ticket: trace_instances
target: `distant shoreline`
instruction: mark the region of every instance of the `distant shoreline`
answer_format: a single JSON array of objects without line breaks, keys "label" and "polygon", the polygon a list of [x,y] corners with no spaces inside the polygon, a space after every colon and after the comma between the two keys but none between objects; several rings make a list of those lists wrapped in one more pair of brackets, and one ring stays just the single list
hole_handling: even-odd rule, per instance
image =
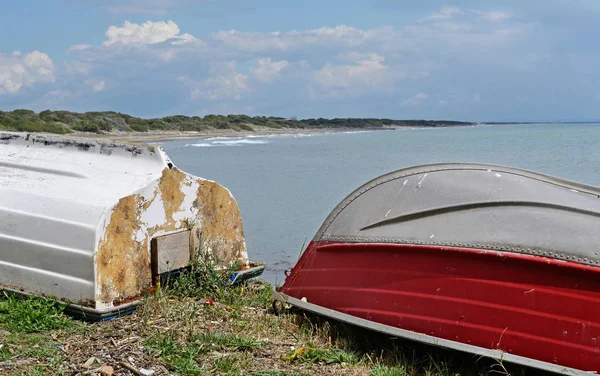
[{"label": "distant shoreline", "polygon": [[[108,141],[138,143],[151,143],[163,141],[186,139],[204,139],[214,137],[245,137],[249,136],[351,132],[383,130],[413,129],[417,128],[432,129],[452,127],[467,127],[487,125],[526,124],[530,125],[546,124],[550,122],[518,122],[434,120],[375,118],[313,118],[303,119],[268,116],[251,116],[240,114],[195,116],[175,115],[158,118],[141,118],[112,111],[76,113],[78,112],[45,110],[38,113],[27,109],[19,109],[11,111],[0,111],[0,130],[32,133],[67,134],[73,137],[83,137]],[[577,122],[558,122],[563,125]]]},{"label": "distant shoreline", "polygon": [[415,129],[419,128],[432,129],[455,127],[465,127],[476,126],[476,124],[471,124],[467,125],[451,125],[434,127],[432,126],[404,126],[370,127],[359,128],[353,127],[317,128],[287,128],[275,129],[267,127],[253,127],[254,131],[244,130],[222,129],[209,129],[201,131],[159,131],[135,132],[114,132],[99,134],[93,134],[86,132],[76,132],[69,134],[69,136],[86,138],[91,138],[108,141],[134,143],[152,143],[164,141],[170,141],[192,139],[196,139],[200,140],[218,137],[228,138],[253,136],[296,135],[359,132],[384,131],[390,131],[406,129]]},{"label": "distant shoreline", "polygon": [[10,131],[63,134],[68,134],[72,136],[129,142],[151,142],[182,139],[216,137],[236,137],[252,135],[298,134],[332,132],[346,132],[351,131],[430,127],[467,126],[475,125],[477,123],[451,120],[427,120],[409,119],[403,120],[384,118],[313,118],[303,119],[268,116],[251,116],[240,114],[195,116],[175,115],[158,118],[141,118],[112,111],[77,113],[79,112],[45,110],[38,113],[27,109],[18,109],[8,112],[0,111],[0,129]]},{"label": "distant shoreline", "polygon": [[[384,131],[415,129],[433,129],[467,127],[475,127],[495,125],[533,125],[554,124],[547,122],[487,122],[485,123],[466,123],[430,126],[432,125],[397,125],[377,127],[333,127],[311,128],[276,128],[260,126],[252,126],[250,130],[209,128],[198,131],[160,130],[149,130],[144,132],[132,131],[121,131],[115,130],[108,132],[99,133],[75,131],[61,135],[64,137],[85,138],[107,141],[141,144],[155,143],[159,142],[192,139],[202,140],[218,137],[229,138],[255,136],[294,135],[359,132]],[[596,122],[563,122],[555,124],[593,124]],[[54,133],[24,131],[31,133],[44,133],[50,135],[58,135]],[[5,130],[0,127],[0,132],[4,130],[10,132],[16,130]]]},{"label": "distant shoreline", "polygon": [[75,132],[68,135],[70,136],[88,138],[92,138],[100,140],[135,143],[150,143],[164,141],[169,141],[191,139],[206,139],[218,137],[225,137],[229,138],[234,137],[261,136],[300,134],[312,134],[333,133],[356,132],[390,130],[394,129],[374,128],[331,128],[309,129],[305,128],[299,129],[292,128],[274,129],[265,127],[253,131],[243,130],[230,130],[212,129],[200,131],[159,131],[137,132],[108,133],[102,134],[93,134],[82,132]]}]

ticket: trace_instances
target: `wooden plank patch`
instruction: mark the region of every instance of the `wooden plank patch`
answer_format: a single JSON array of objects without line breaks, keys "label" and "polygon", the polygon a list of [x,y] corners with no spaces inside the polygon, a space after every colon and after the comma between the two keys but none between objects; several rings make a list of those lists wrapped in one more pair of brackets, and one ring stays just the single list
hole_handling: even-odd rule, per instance
[{"label": "wooden plank patch", "polygon": [[153,238],[151,242],[151,253],[153,274],[158,275],[188,266],[190,259],[190,230],[180,232]]}]

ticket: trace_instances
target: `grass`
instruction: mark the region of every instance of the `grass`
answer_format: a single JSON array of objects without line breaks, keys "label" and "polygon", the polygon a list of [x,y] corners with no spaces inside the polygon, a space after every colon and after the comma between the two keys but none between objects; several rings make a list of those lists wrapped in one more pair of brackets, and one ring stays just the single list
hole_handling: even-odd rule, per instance
[{"label": "grass", "polygon": [[372,368],[370,372],[370,376],[406,376],[407,374],[406,369],[402,366],[396,366],[392,367],[378,364]]},{"label": "grass", "polygon": [[317,348],[312,344],[310,344],[305,347],[301,347],[291,352],[287,359],[291,361],[298,361],[310,364],[316,363],[333,364],[342,364],[355,365],[359,363],[359,357],[354,353],[346,351],[342,349],[334,348]]},{"label": "grass", "polygon": [[67,305],[51,299],[32,297],[26,299],[22,299],[14,295],[10,295],[4,292],[4,299],[0,300],[0,325],[3,329],[13,333],[28,333],[62,329],[73,327],[80,324],[61,314]]},{"label": "grass", "polygon": [[521,368],[503,369],[493,361],[400,340],[291,309],[271,313],[271,286],[257,280],[238,286],[229,286],[228,271],[216,272],[216,261],[200,253],[189,271],[163,283],[158,293],[146,297],[133,315],[101,323],[87,324],[72,320],[62,314],[65,305],[46,299],[34,298],[20,299],[7,295],[0,297],[0,375],[8,374],[15,375],[79,374],[90,373],[102,365],[111,365],[119,375],[131,374],[123,365],[154,370],[156,375],[254,375],[258,376],[311,375],[433,376],[484,375],[494,371],[513,374],[524,374]]}]

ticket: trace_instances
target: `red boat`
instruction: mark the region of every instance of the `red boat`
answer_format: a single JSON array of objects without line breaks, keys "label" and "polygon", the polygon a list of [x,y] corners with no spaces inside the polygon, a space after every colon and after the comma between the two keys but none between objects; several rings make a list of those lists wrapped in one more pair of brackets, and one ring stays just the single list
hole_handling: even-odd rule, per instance
[{"label": "red boat", "polygon": [[329,317],[396,336],[564,374],[581,374],[600,370],[600,189],[528,171],[499,166],[475,164],[437,164],[404,169],[376,178],[354,191],[334,209],[287,276],[284,284],[274,294],[275,299]]}]

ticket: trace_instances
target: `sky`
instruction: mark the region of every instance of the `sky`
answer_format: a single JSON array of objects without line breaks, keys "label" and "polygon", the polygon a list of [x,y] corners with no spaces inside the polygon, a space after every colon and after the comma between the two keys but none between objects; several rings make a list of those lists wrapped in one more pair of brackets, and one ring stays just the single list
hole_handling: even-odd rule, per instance
[{"label": "sky", "polygon": [[0,111],[20,108],[80,111],[116,111],[142,117],[157,117],[171,115],[241,114],[305,118],[320,117],[370,117],[402,119],[445,119],[475,121],[587,121],[600,119],[600,0],[411,1],[397,0],[73,0],[4,0],[0,6]]}]

